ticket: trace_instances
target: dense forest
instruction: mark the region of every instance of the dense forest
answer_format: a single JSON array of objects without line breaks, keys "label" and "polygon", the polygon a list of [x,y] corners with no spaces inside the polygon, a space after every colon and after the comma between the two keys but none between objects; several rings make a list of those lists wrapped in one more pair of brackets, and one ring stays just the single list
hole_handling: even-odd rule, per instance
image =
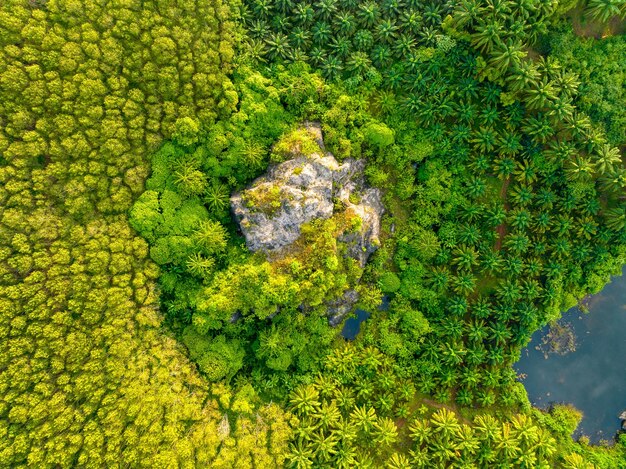
[{"label": "dense forest", "polygon": [[[589,294],[598,292],[626,263],[626,0],[303,0],[106,0],[5,0],[0,11],[0,467],[423,468],[439,467],[626,468],[626,434],[598,446],[572,437],[582,414],[563,403],[544,411],[532,407],[513,367],[533,333]],[[362,201],[357,190],[346,200],[333,199],[333,215],[302,224],[297,241],[277,256],[249,249],[246,230],[231,213],[232,194],[244,194],[245,207],[271,220],[287,203],[280,187],[253,191],[256,179],[292,158],[313,159],[327,151],[340,162],[363,161],[366,185],[380,194],[384,209],[377,241],[366,263],[349,256],[350,244],[364,224],[352,208]],[[349,291],[357,298],[349,305],[372,313],[355,340],[346,340],[329,322],[329,312]],[[323,143],[307,128],[310,122],[320,123]]]}]

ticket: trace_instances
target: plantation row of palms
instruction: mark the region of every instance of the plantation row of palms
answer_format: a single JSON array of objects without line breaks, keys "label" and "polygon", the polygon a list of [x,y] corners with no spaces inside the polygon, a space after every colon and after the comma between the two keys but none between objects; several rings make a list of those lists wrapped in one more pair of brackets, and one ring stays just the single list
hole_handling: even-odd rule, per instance
[{"label": "plantation row of palms", "polygon": [[[584,291],[586,278],[592,273],[610,270],[610,258],[625,241],[623,192],[625,172],[617,149],[594,137],[594,130],[587,119],[571,110],[565,123],[552,114],[547,104],[535,110],[520,104],[504,105],[499,97],[506,91],[495,84],[478,83],[471,75],[454,77],[455,70],[442,59],[442,66],[423,72],[421,76],[431,83],[444,83],[437,89],[423,87],[415,113],[448,166],[460,175],[458,191],[466,195],[456,208],[453,226],[442,220],[439,230],[440,246],[425,278],[427,287],[436,294],[419,300],[418,307],[434,325],[435,334],[428,337],[416,366],[416,376],[435,376],[421,381],[422,392],[436,392],[442,400],[449,399],[451,389],[460,404],[492,405],[499,394],[507,404],[511,396],[505,391],[515,377],[506,371],[534,330],[563,309],[565,295]],[[423,245],[401,245],[400,252],[409,262],[413,252],[423,251]],[[553,72],[556,80],[572,82],[563,71]],[[561,87],[561,93],[570,99],[575,89]],[[444,102],[446,96],[462,96],[456,104]],[[539,66],[556,68],[558,64],[543,62]],[[405,116],[413,112],[405,108]],[[437,109],[428,114],[430,106]]]},{"label": "plantation row of palms", "polygon": [[334,79],[344,75],[365,75],[373,66],[382,68],[417,52],[420,46],[435,46],[440,39],[440,23],[450,12],[452,2],[387,0],[382,2],[350,0],[323,0],[311,3],[286,1],[256,0],[244,2],[241,15],[246,25],[250,39],[247,50],[256,60],[307,61],[320,68],[325,76]]},{"label": "plantation row of palms", "polygon": [[556,450],[556,442],[546,429],[539,426],[526,414],[515,414],[510,419],[499,420],[488,414],[478,415],[472,420],[467,420],[445,407],[432,408],[420,403],[411,384],[401,380],[394,370],[394,364],[376,349],[348,345],[331,353],[325,371],[311,384],[302,384],[290,394],[290,408],[297,420],[288,458],[294,468],[323,466],[343,468],[366,467],[408,468],[481,466],[514,464],[524,468],[549,467]]}]

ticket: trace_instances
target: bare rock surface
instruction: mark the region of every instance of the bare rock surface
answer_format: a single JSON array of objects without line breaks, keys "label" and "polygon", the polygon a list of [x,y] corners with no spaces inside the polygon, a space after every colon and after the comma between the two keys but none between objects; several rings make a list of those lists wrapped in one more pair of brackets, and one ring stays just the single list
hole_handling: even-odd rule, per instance
[{"label": "bare rock surface", "polygon": [[327,303],[328,309],[329,326],[335,327],[340,324],[343,320],[354,308],[359,299],[359,295],[357,291],[353,289],[350,289],[345,291],[341,297]]},{"label": "bare rock surface", "polygon": [[361,229],[357,232],[347,233],[339,239],[348,244],[348,254],[359,261],[362,266],[379,245],[380,218],[384,210],[379,189],[365,186],[363,173],[365,162],[361,160],[347,159],[340,165],[332,154],[325,151],[320,125],[315,123],[306,123],[305,127],[312,135],[319,146],[319,152],[308,155],[294,153],[292,159],[270,167],[265,175],[256,179],[247,189],[231,196],[231,209],[245,237],[247,246],[251,251],[276,252],[293,243],[300,235],[302,225],[313,220],[330,218],[335,210],[334,199],[339,199],[347,210],[351,210],[362,219]]}]

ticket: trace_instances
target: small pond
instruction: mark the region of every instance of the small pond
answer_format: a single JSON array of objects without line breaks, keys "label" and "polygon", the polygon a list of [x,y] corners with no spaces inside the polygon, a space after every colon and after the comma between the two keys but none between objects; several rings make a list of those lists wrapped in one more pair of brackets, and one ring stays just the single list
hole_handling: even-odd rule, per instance
[{"label": "small pond", "polygon": [[521,359],[514,367],[521,376],[531,402],[538,407],[546,408],[552,403],[570,403],[585,414],[574,436],[587,435],[593,444],[603,439],[611,441],[620,425],[619,414],[626,409],[626,276],[617,277],[598,294],[591,297],[588,303],[589,313],[585,314],[576,307],[564,314],[560,323],[574,332],[576,345],[575,351],[563,354],[553,353],[544,354],[542,341],[548,332],[547,327],[534,334],[528,347],[522,351]]},{"label": "small pond", "polygon": [[[361,309],[357,309],[352,316],[351,316],[346,320],[342,329],[341,334],[346,340],[354,340],[359,332],[360,331],[361,323],[370,317],[371,313]],[[384,296],[381,304],[378,309],[384,311],[388,309],[390,300],[388,296]]]}]

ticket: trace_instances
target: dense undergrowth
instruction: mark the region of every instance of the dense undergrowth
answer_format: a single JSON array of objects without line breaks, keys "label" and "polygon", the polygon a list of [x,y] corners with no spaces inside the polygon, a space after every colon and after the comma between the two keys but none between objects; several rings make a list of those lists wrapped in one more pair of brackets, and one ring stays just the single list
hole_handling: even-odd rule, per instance
[{"label": "dense undergrowth", "polygon": [[[322,0],[316,3],[255,0],[236,5],[242,31],[234,24],[228,6],[217,2],[37,2],[9,1],[0,8],[0,211],[1,215],[0,326],[0,466],[22,466],[293,467],[611,467],[625,467],[626,440],[609,449],[570,440],[580,416],[571,408],[557,405],[549,414],[532,409],[511,367],[532,333],[588,293],[597,292],[624,263],[626,254],[626,174],[622,162],[623,74],[600,73],[601,61],[621,60],[623,37],[594,41],[573,38],[559,18],[573,2],[447,2]],[[334,234],[351,220],[336,218],[306,228],[299,249],[280,261],[249,253],[229,213],[229,196],[302,145],[301,122],[321,121],[327,148],[339,159],[365,158],[368,183],[383,190],[386,209],[380,248],[363,270],[344,256]],[[350,286],[360,293],[360,306],[374,312],[385,293],[390,309],[375,313],[356,342],[347,344],[328,326],[326,304]],[[589,0],[586,14],[602,22],[624,13],[623,5],[606,10]]]}]

